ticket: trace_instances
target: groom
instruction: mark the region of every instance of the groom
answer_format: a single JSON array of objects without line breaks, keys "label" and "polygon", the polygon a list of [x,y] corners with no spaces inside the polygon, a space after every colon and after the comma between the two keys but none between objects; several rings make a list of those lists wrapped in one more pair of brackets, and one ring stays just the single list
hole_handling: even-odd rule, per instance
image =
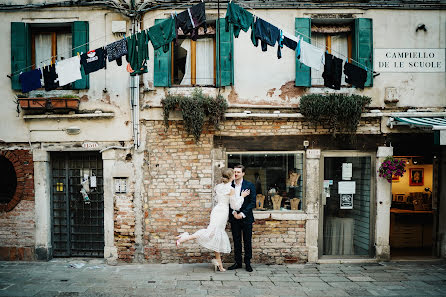
[{"label": "groom", "polygon": [[255,186],[250,182],[243,179],[245,172],[245,167],[241,164],[234,167],[235,178],[232,185],[235,189],[235,194],[240,195],[242,191],[247,190],[249,191],[249,195],[244,198],[244,201],[239,211],[235,211],[230,208],[229,220],[231,224],[231,229],[233,237],[234,247],[235,262],[232,266],[228,267],[229,270],[233,270],[242,267],[242,238],[243,236],[244,252],[244,261],[247,272],[252,272],[253,270],[250,263],[252,256],[252,227],[254,220],[253,212],[252,211],[255,206],[256,198],[256,193]]}]

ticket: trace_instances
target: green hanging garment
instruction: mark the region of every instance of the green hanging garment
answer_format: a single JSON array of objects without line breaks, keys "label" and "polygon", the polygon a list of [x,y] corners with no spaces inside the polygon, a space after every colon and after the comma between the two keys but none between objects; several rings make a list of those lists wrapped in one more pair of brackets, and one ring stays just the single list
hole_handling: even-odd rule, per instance
[{"label": "green hanging garment", "polygon": [[165,53],[169,50],[169,43],[176,39],[175,18],[168,18],[162,22],[149,28],[148,31],[148,37],[152,43],[155,51],[162,46]]},{"label": "green hanging garment", "polygon": [[229,2],[227,9],[227,12],[225,17],[226,23],[226,32],[229,32],[229,23],[233,24],[234,37],[238,38],[240,31],[242,30],[246,33],[250,27],[251,29],[251,40],[255,46],[257,42],[255,40],[253,32],[254,32],[254,16],[249,12],[243,8],[239,6],[233,2]]},{"label": "green hanging garment", "polygon": [[147,32],[145,29],[144,31],[134,34],[127,38],[127,43],[128,53],[126,58],[132,70],[131,75],[133,76],[139,74],[148,73],[147,64],[148,59],[149,61],[148,41],[148,37]]}]

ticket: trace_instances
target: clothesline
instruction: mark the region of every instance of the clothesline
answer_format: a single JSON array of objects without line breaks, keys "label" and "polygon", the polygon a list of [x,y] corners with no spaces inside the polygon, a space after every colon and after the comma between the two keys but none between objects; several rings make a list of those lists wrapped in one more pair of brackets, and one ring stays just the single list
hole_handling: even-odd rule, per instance
[{"label": "clothesline", "polygon": [[[103,39],[113,34],[114,33],[110,33],[102,36],[96,39],[77,46],[70,49],[69,51],[61,53],[46,59],[42,60],[31,65],[18,70],[10,74],[10,78],[16,75],[18,75],[25,70],[26,70],[35,66],[40,63],[42,63],[48,61],[52,61],[52,59],[63,54],[69,54],[74,50],[83,46],[91,44],[101,39]],[[171,9],[175,10],[187,5],[191,4],[192,2],[196,2],[196,0],[191,0],[186,3],[177,6]],[[148,18],[147,20],[151,20],[157,17],[165,14],[165,12],[164,12],[157,14]],[[121,30],[127,28],[123,27],[125,28],[121,28]],[[197,2],[202,2],[201,0]],[[142,29],[144,30],[148,29],[147,27],[146,29]],[[133,34],[136,33],[135,31]]]},{"label": "clothesline", "polygon": [[[329,46],[325,46],[325,50],[330,50],[340,56],[344,58],[348,61],[349,60],[353,61],[354,62],[358,65],[362,66],[367,72],[371,72],[373,76],[373,71],[368,69],[368,67],[360,62],[348,57],[341,53],[328,47]],[[255,12],[257,11],[253,8],[240,1],[234,1],[232,2],[236,2],[242,5]],[[304,34],[300,33],[298,33],[298,34],[307,38],[311,41],[312,40],[311,36],[308,36]],[[264,20],[268,20],[269,22],[269,18],[267,18],[261,17],[256,14],[253,13],[253,15]],[[283,30],[281,30],[289,36],[294,36],[294,34],[291,34]],[[276,20],[271,18],[271,20],[280,24],[283,26],[284,25],[280,22]]]}]

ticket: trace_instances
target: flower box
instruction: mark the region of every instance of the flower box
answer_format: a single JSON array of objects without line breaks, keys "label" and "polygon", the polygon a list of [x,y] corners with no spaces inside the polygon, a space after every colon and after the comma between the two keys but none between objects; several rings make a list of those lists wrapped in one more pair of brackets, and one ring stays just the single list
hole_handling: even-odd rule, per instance
[{"label": "flower box", "polygon": [[76,98],[61,98],[57,97],[47,98],[42,98],[39,97],[35,98],[20,98],[18,99],[20,106],[23,110],[48,110],[59,109],[74,110],[78,110],[79,108],[80,99]]}]

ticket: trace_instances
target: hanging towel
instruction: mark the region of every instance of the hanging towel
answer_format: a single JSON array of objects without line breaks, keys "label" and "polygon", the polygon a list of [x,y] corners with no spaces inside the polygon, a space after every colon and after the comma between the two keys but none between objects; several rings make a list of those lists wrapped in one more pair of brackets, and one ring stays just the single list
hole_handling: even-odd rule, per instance
[{"label": "hanging towel", "polygon": [[128,53],[126,40],[124,38],[122,39],[107,45],[106,47],[108,59],[109,62],[116,60],[118,66],[122,66],[122,57],[126,55]]},{"label": "hanging towel", "polygon": [[99,48],[94,50],[88,51],[88,52],[81,55],[81,63],[83,67],[84,71],[86,75],[104,68],[106,68],[106,62],[107,52],[105,48]]},{"label": "hanging towel", "polygon": [[37,69],[29,71],[20,74],[19,77],[19,81],[21,84],[22,93],[26,93],[33,90],[40,88],[41,88],[41,79],[42,75],[40,69]]},{"label": "hanging towel", "polygon": [[229,32],[229,23],[233,24],[234,28],[234,35],[237,39],[241,30],[247,32],[249,28],[254,29],[254,16],[249,12],[243,8],[231,1],[228,5],[225,20],[226,24],[225,29],[226,27],[226,32]]},{"label": "hanging towel", "polygon": [[[265,21],[259,18],[255,22],[255,29],[254,33],[255,39],[255,46],[257,46],[260,39],[262,51],[267,51],[267,45],[275,46],[276,42],[279,42],[280,34],[280,30],[276,27]],[[280,58],[281,54],[280,45],[278,48],[277,56]]]},{"label": "hanging towel", "polygon": [[342,73],[342,60],[328,53],[325,53],[325,58],[324,71],[322,75],[324,79],[324,86],[337,90],[340,90]]},{"label": "hanging towel", "polygon": [[367,71],[357,66],[350,63],[345,63],[344,66],[344,74],[346,75],[345,82],[354,85],[355,87],[363,89],[365,83],[367,79]]},{"label": "hanging towel", "polygon": [[59,80],[59,84],[60,86],[64,86],[77,80],[82,79],[80,64],[80,56],[75,56],[64,60],[58,61],[56,65],[56,72],[58,76]]},{"label": "hanging towel", "polygon": [[202,2],[196,5],[195,5],[180,13],[175,17],[176,25],[176,32],[180,27],[185,35],[191,33],[191,39],[196,41],[198,37],[198,27],[204,26],[204,31],[205,33],[207,28],[206,24],[205,5],[206,3]]},{"label": "hanging towel", "polygon": [[300,40],[300,62],[312,68],[319,70],[323,67],[325,58],[324,55],[324,50],[321,49],[314,46],[303,40]]},{"label": "hanging towel", "polygon": [[147,66],[147,61],[149,60],[148,43],[149,38],[146,29],[144,31],[134,34],[127,38],[127,43],[128,53],[126,57],[127,60],[130,65],[131,69],[135,70],[130,74],[133,76],[137,74],[148,73]]},{"label": "hanging towel", "polygon": [[59,86],[58,78],[55,65],[54,64],[45,67],[42,69],[44,82],[44,86],[46,91],[50,91],[58,88]]},{"label": "hanging towel", "polygon": [[285,35],[281,29],[280,32],[279,42],[278,40],[279,47],[278,50],[277,55],[279,59],[282,57],[281,54],[281,49],[282,49],[284,45],[293,50],[295,50],[297,46],[297,42],[293,40],[286,36]]},{"label": "hanging towel", "polygon": [[169,43],[176,39],[176,23],[174,18],[169,18],[160,23],[153,26],[148,29],[148,39],[150,39],[155,50],[156,50],[162,46],[165,53],[169,50]]}]

